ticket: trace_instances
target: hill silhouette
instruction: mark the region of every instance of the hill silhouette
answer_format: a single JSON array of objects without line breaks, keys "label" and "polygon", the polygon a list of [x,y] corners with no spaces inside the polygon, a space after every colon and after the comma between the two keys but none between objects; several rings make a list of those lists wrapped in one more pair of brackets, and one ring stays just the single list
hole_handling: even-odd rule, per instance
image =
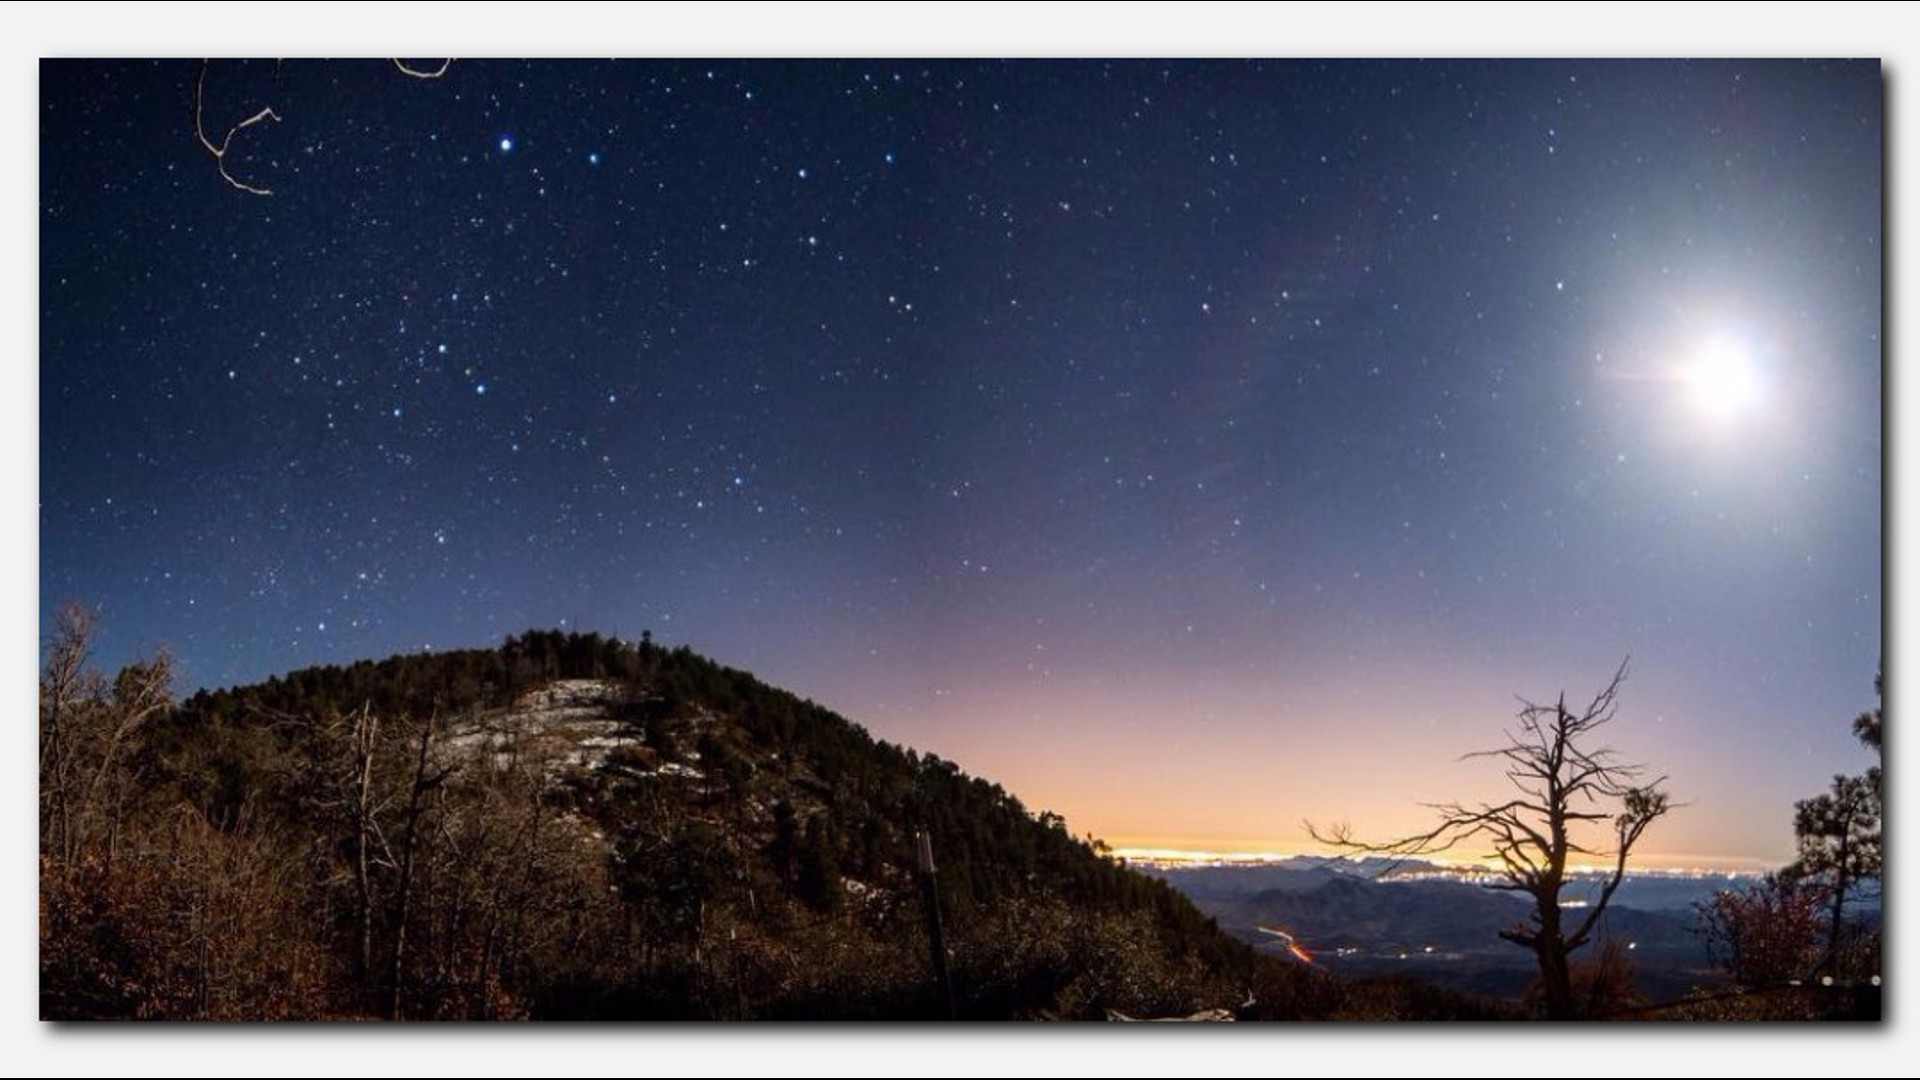
[{"label": "hill silhouette", "polygon": [[533,631],[484,648],[306,669],[250,686],[210,691],[118,724],[125,675],[56,700],[53,737],[43,685],[43,740],[92,765],[93,782],[43,802],[41,1004],[43,1018],[941,1018],[950,1011],[933,971],[915,835],[926,832],[936,858],[955,1016],[994,1019],[1167,1015],[1240,1004],[1243,1017],[1315,1017],[1392,1012],[1407,994],[1393,988],[1356,997],[1323,975],[1271,960],[1226,934],[1167,882],[1133,871],[1047,813],[944,759],[878,740],[842,716],[691,652],[587,634]]}]

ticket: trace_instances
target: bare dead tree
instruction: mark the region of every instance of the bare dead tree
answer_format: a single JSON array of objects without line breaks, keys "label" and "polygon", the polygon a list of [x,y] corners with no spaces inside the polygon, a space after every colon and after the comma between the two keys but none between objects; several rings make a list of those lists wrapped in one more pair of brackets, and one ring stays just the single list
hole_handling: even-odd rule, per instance
[{"label": "bare dead tree", "polygon": [[150,659],[127,665],[114,678],[109,700],[108,725],[95,739],[100,755],[85,795],[85,808],[101,817],[109,860],[115,849],[131,778],[120,760],[137,731],[151,719],[172,707],[173,659],[164,647]]},{"label": "bare dead tree", "polygon": [[460,767],[456,764],[433,767],[431,754],[437,714],[429,714],[421,729],[405,815],[398,871],[398,882],[392,919],[394,939],[391,951],[386,1015],[395,1020],[401,1019],[404,1001],[403,984],[407,946],[407,929],[411,908],[415,860],[421,821],[427,799]]},{"label": "bare dead tree", "polygon": [[358,939],[356,976],[364,987],[372,969],[373,930],[373,904],[370,868],[373,838],[376,832],[376,799],[373,777],[378,738],[378,717],[366,702],[355,715],[351,734],[352,745],[351,801],[354,836],[353,850],[358,924]]},{"label": "bare dead tree", "polygon": [[[1384,842],[1362,842],[1343,824],[1326,833],[1307,823],[1315,840],[1352,851],[1412,858],[1485,846],[1498,861],[1498,880],[1489,887],[1526,894],[1535,902],[1530,921],[1501,932],[1501,937],[1536,954],[1547,1017],[1567,1020],[1575,1015],[1569,957],[1589,942],[1623,878],[1629,854],[1651,824],[1673,808],[1660,776],[1647,781],[1645,765],[1621,762],[1612,748],[1591,746],[1599,730],[1614,719],[1628,664],[1623,662],[1607,685],[1577,712],[1567,706],[1564,693],[1550,706],[1524,700],[1505,746],[1467,754],[1461,760],[1485,758],[1503,761],[1507,779],[1520,794],[1501,803],[1429,803],[1439,818],[1433,829]],[[1597,895],[1574,922],[1562,906],[1561,894],[1568,885],[1568,862],[1574,855],[1610,864]],[[1611,836],[1611,846],[1595,846],[1594,834]]]},{"label": "bare dead tree", "polygon": [[91,643],[96,630],[95,616],[86,609],[71,605],[59,613],[40,684],[40,786],[42,851],[71,862],[86,843],[98,843],[110,857],[129,778],[122,757],[141,726],[171,705],[172,661],[166,649],[122,669],[109,683],[89,666]]},{"label": "bare dead tree", "polygon": [[98,708],[105,695],[104,681],[88,664],[97,618],[90,609],[69,604],[60,610],[48,647],[40,685],[40,767],[41,841],[43,854],[70,855],[71,816],[83,739],[76,735],[88,713]]}]

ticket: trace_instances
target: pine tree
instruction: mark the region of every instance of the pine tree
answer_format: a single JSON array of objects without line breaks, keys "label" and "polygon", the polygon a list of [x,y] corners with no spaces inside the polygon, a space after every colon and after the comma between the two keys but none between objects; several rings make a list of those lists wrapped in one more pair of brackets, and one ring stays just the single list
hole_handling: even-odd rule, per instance
[{"label": "pine tree", "polygon": [[[1819,968],[1832,975],[1844,946],[1846,904],[1876,888],[1882,869],[1882,767],[1877,763],[1861,775],[1835,775],[1828,793],[1796,803],[1795,820],[1799,857],[1788,871],[1793,877],[1823,881],[1828,887],[1829,903],[1826,949]],[[1883,713],[1878,706],[1856,718],[1853,727],[1857,736],[1878,756],[1881,748]],[[1883,694],[1882,676],[1875,677],[1876,696]]]}]

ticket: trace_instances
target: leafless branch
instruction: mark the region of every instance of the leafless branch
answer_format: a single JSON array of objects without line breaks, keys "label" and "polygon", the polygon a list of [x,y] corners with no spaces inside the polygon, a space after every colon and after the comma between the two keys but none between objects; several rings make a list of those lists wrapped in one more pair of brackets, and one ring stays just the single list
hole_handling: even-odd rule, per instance
[{"label": "leafless branch", "polygon": [[429,71],[412,68],[403,59],[393,58],[392,62],[401,73],[413,78],[425,80],[438,79],[446,73],[454,59],[448,58],[442,60],[439,68]]},{"label": "leafless branch", "polygon": [[[283,119],[272,106],[263,106],[256,112],[229,127],[217,143],[208,135],[204,117],[205,84],[211,60],[203,60],[196,82],[194,96],[194,120],[196,137],[215,162],[220,177],[235,190],[257,196],[271,196],[272,189],[247,182],[235,177],[228,167],[227,156],[236,135],[248,128],[267,121],[279,122]],[[393,58],[392,63],[403,75],[420,80],[435,80],[444,76],[454,61],[450,58],[443,59],[436,69],[415,68],[402,59]]]},{"label": "leafless branch", "polygon": [[204,123],[204,85],[211,60],[205,60],[202,65],[196,84],[195,99],[195,121],[196,135],[203,146],[216,161],[219,174],[229,185],[242,192],[262,196],[271,196],[272,190],[246,183],[233,176],[227,169],[226,155],[236,134],[249,127],[268,120],[279,122],[282,118],[269,106],[264,106],[257,112],[229,128],[217,146],[207,135]]},{"label": "leafless branch", "polygon": [[[1345,824],[1324,832],[1308,823],[1308,832],[1318,842],[1349,851],[1408,858],[1441,854],[1471,843],[1488,847],[1498,863],[1492,888],[1529,894],[1535,902],[1532,924],[1501,932],[1501,937],[1533,950],[1539,958],[1551,1016],[1563,1017],[1571,1012],[1567,955],[1585,945],[1624,877],[1628,855],[1651,824],[1675,806],[1662,789],[1666,776],[1644,782],[1645,766],[1620,761],[1612,747],[1588,748],[1596,731],[1614,718],[1628,666],[1624,660],[1609,682],[1579,711],[1568,707],[1564,693],[1547,706],[1521,698],[1515,725],[1506,731],[1506,745],[1464,755],[1463,759],[1497,759],[1522,797],[1492,804],[1430,803],[1437,820],[1428,830],[1380,842],[1357,841]],[[1570,934],[1563,930],[1560,894],[1568,883],[1570,856],[1603,856],[1610,864],[1599,893]],[[1582,839],[1605,823],[1611,823],[1611,848]]]}]

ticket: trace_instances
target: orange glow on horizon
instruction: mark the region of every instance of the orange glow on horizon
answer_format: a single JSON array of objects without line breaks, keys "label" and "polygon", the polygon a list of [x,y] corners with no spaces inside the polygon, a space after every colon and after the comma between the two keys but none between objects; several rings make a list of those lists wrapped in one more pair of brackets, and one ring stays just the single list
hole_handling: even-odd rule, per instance
[{"label": "orange glow on horizon", "polygon": [[[1048,683],[980,684],[942,697],[924,712],[884,716],[891,737],[944,757],[1015,792],[1028,810],[1060,813],[1075,836],[1096,836],[1132,859],[1160,861],[1254,861],[1344,853],[1312,842],[1304,821],[1327,827],[1349,822],[1359,838],[1413,835],[1431,826],[1432,802],[1496,802],[1507,788],[1500,771],[1461,754],[1497,742],[1512,710],[1496,665],[1444,665],[1430,655],[1397,656],[1392,678],[1361,682],[1297,682],[1263,674],[1208,682],[1205,702],[1195,699],[1196,673],[1143,667],[1103,680],[1057,673]],[[1635,676],[1616,734],[1622,756],[1669,772],[1686,809],[1660,822],[1631,855],[1630,869],[1752,872],[1776,868],[1792,860],[1791,797],[1820,787],[1811,764],[1785,775],[1755,775],[1717,748],[1699,703],[1668,685],[1665,669],[1650,666]],[[1485,869],[1490,853],[1463,849],[1427,862]],[[1610,831],[1599,825],[1585,842],[1598,850],[1611,842]],[[1049,652],[1064,667],[1068,650]]]},{"label": "orange glow on horizon", "polygon": [[[1324,846],[1233,843],[1179,843],[1162,838],[1128,839],[1111,843],[1113,856],[1131,861],[1164,866],[1193,865],[1256,865],[1303,857],[1341,858],[1356,861],[1365,856]],[[1778,869],[1778,864],[1758,858],[1687,853],[1653,853],[1629,858],[1628,873],[1709,874],[1752,874]],[[1497,857],[1489,853],[1479,857],[1458,855],[1418,857],[1405,860],[1465,872],[1497,872]],[[1611,871],[1612,863],[1585,861],[1569,864],[1572,872],[1586,874]]]}]

